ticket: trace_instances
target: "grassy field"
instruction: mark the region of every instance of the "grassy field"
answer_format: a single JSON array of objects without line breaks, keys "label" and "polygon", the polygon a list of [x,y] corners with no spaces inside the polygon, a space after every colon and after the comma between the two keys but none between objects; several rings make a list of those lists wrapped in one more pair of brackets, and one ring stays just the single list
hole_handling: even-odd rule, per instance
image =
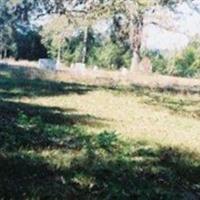
[{"label": "grassy field", "polygon": [[159,91],[132,85],[124,86],[120,85],[101,84],[95,82],[79,81],[72,77],[62,81],[54,75],[37,70],[31,67],[9,67],[1,64],[0,69],[0,199],[109,199],[189,199],[200,200],[200,97],[199,93],[193,94],[178,93],[174,91]]}]

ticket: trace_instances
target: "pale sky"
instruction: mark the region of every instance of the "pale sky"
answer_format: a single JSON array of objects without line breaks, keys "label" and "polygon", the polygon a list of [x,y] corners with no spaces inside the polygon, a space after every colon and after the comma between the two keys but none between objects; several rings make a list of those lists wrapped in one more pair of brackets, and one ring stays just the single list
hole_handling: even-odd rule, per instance
[{"label": "pale sky", "polygon": [[[176,14],[168,12],[170,11],[163,8],[163,12],[169,13],[172,18],[171,20],[170,18],[170,24],[175,27],[178,32],[173,31],[173,32],[168,31],[152,24],[145,27],[144,32],[144,37],[143,46],[144,46],[150,49],[163,50],[178,50],[186,46],[191,38],[198,34],[200,37],[200,13],[198,13],[193,10],[185,3],[179,5],[177,9],[178,13]],[[101,33],[105,34],[108,30],[111,22],[101,20],[93,27]],[[41,23],[38,19],[38,24],[42,23],[43,24],[49,21],[49,16],[48,16],[41,19]],[[200,10],[200,0],[196,0],[195,2],[196,4],[199,8]]]},{"label": "pale sky", "polygon": [[[179,14],[173,14],[173,18],[172,23],[177,27],[178,33],[172,32],[170,32],[153,25],[149,25],[145,27],[144,34],[145,35],[144,46],[145,46],[151,49],[168,50],[177,50],[187,45],[189,41],[189,36],[194,38],[196,34],[200,35],[200,14],[189,8],[188,5],[185,3],[178,6],[177,11],[179,11]],[[200,0],[195,1],[200,9]]]}]

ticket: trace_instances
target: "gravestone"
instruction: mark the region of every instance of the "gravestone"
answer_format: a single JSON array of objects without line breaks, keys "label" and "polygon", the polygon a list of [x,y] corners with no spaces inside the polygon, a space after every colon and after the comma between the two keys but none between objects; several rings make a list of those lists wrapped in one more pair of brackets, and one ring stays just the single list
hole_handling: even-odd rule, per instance
[{"label": "gravestone", "polygon": [[123,66],[120,70],[122,76],[126,76],[128,73],[128,69],[124,67]]},{"label": "gravestone", "polygon": [[98,71],[98,66],[95,65],[93,68],[94,73],[95,72]]},{"label": "gravestone", "polygon": [[56,61],[51,59],[39,59],[38,64],[38,68],[45,70],[53,70],[54,71],[58,69],[58,66]]},{"label": "gravestone", "polygon": [[73,72],[77,75],[84,75],[86,70],[86,67],[84,63],[73,63],[73,65],[72,63],[70,67]]}]

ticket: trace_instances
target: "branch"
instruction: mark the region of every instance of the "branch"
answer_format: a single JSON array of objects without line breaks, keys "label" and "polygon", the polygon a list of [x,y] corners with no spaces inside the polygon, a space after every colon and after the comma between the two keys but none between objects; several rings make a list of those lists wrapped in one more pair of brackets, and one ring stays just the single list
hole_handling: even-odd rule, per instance
[{"label": "branch", "polygon": [[151,24],[159,27],[167,31],[168,31],[181,34],[186,36],[187,37],[192,37],[190,35],[185,32],[183,32],[177,29],[173,26],[172,27],[164,25],[154,21],[151,22],[149,22],[149,23],[145,25]]},{"label": "branch", "polygon": [[186,0],[186,2],[189,8],[190,8],[199,14],[200,14],[200,9],[196,6],[194,4],[192,1],[193,0]]},{"label": "branch", "polygon": [[53,14],[64,15],[72,17],[80,17],[87,14],[88,12],[85,10],[68,9],[67,9],[63,9],[63,11],[58,13],[57,11],[52,11],[48,13],[49,12],[45,12],[35,15],[37,16],[33,19],[37,20],[39,18],[44,16],[48,14]]}]

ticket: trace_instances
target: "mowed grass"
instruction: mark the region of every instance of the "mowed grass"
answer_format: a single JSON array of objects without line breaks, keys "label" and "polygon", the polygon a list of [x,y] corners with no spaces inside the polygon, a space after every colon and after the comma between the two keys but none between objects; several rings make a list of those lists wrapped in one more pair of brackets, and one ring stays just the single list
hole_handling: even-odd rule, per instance
[{"label": "mowed grass", "polygon": [[74,82],[73,78],[61,82],[51,75],[33,68],[4,66],[2,65],[0,69],[0,199],[140,199],[200,199],[200,94],[181,94],[168,91],[157,91],[132,85],[126,86],[114,86],[80,82]]},{"label": "mowed grass", "polygon": [[116,131],[122,137],[130,139],[134,139],[147,140],[153,142],[160,143],[158,144],[174,145],[194,151],[200,152],[200,123],[199,118],[200,98],[197,96],[187,98],[182,96],[171,96],[171,94],[160,94],[152,91],[151,94],[156,96],[137,95],[131,92],[121,93],[114,91],[100,89],[95,91],[90,92],[85,95],[72,94],[68,96],[62,95],[54,97],[40,97],[32,99],[25,99],[24,102],[29,103],[39,103],[45,106],[57,106],[61,108],[76,108],[78,113],[84,115],[92,115],[100,119],[102,123],[102,126],[94,127],[88,126],[88,130],[107,130]]}]

